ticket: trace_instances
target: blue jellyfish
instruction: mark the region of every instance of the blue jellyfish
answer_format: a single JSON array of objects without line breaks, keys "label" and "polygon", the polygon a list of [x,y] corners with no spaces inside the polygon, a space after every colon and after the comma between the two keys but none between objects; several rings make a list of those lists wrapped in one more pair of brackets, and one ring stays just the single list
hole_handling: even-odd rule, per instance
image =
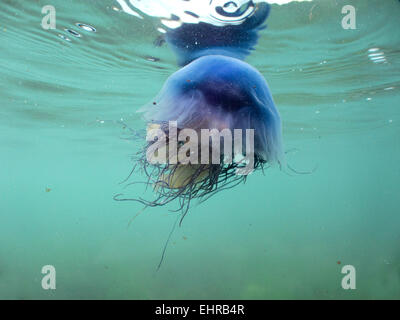
[{"label": "blue jellyfish", "polygon": [[[259,31],[263,29],[265,21],[269,13],[269,4],[261,3],[254,7],[254,12],[238,25],[216,26],[202,22],[195,24],[183,24],[180,28],[168,30],[165,39],[176,55],[181,69],[169,77],[159,94],[140,110],[148,124],[148,139],[145,148],[138,155],[138,162],[148,178],[148,184],[153,186],[157,196],[155,200],[135,199],[148,206],[163,206],[177,199],[180,204],[178,210],[182,210],[181,222],[185,216],[193,199],[203,201],[218,192],[244,182],[250,172],[275,164],[281,165],[284,161],[284,155],[282,149],[282,136],[281,119],[265,79],[256,69],[243,61],[257,43]],[[212,136],[201,136],[205,129],[214,132],[230,132],[232,135],[219,135],[214,141]],[[228,13],[231,18],[249,9],[253,1],[249,1],[234,12]],[[196,139],[188,135],[182,140],[175,138],[188,130],[197,135]],[[179,161],[178,154],[191,158],[192,154],[197,161]],[[251,162],[251,171],[239,171],[249,166]],[[214,157],[215,148],[221,151]],[[239,142],[226,140],[238,138]],[[164,161],[160,161],[161,155],[165,155]]]}]

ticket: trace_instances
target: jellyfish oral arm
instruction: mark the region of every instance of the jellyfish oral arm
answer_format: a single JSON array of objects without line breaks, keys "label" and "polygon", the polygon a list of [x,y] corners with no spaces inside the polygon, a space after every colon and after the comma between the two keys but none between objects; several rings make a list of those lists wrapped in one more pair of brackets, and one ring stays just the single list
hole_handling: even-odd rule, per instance
[{"label": "jellyfish oral arm", "polygon": [[[237,171],[237,175],[249,175],[254,169],[254,129],[247,129],[245,134],[246,138],[246,156],[243,156],[243,133],[241,129],[233,129],[233,135],[231,130],[226,128],[220,131],[217,129],[200,129],[200,139],[197,131],[189,128],[185,129],[180,129],[178,135],[178,125],[176,121],[169,121],[168,134],[162,130],[160,125],[153,124],[148,126],[147,133],[147,140],[150,144],[147,149],[146,153],[147,161],[153,164],[165,164],[174,165],[178,164],[185,165],[195,165],[199,164],[206,165],[212,164],[219,165],[223,162],[230,165],[235,160],[242,165]],[[221,157],[221,145],[223,145],[223,157]]]}]

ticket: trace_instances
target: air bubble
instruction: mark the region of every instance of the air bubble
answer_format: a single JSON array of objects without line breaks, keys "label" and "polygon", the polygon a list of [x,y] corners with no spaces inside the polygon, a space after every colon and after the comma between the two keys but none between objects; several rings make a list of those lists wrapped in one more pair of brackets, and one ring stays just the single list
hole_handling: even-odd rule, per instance
[{"label": "air bubble", "polygon": [[95,32],[97,31],[96,28],[93,27],[93,26],[82,23],[76,23],[76,27],[77,26],[82,29],[88,32]]},{"label": "air bubble", "polygon": [[377,63],[387,63],[386,56],[385,58],[385,54],[381,49],[377,48],[372,48],[367,51],[369,52],[368,57],[372,62]]},{"label": "air bubble", "polygon": [[152,56],[147,56],[144,58],[148,61],[152,62],[156,62],[160,61],[160,59]]},{"label": "air bubble", "polygon": [[71,39],[61,34],[58,34],[59,37],[64,40],[70,42],[71,40]]},{"label": "air bubble", "polygon": [[384,58],[380,58],[382,59],[377,59],[373,60],[374,63],[378,63],[385,62],[386,64],[387,60]]},{"label": "air bubble", "polygon": [[78,38],[82,36],[77,32],[71,29],[64,29],[65,31],[74,36]]}]

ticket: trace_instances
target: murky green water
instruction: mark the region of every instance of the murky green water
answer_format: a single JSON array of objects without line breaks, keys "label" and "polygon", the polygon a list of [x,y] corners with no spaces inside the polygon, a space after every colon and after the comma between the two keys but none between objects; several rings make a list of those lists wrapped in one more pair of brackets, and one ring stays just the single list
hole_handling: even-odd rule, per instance
[{"label": "murky green water", "polygon": [[[174,233],[162,268],[155,272],[164,243],[176,218],[165,208],[146,209],[128,228],[128,223],[142,208],[140,204],[115,202],[112,196],[124,191],[119,183],[129,174],[132,164],[130,157],[140,146],[138,141],[126,140],[123,127],[113,122],[122,118],[133,129],[143,129],[145,125],[135,111],[157,93],[168,76],[177,69],[174,56],[166,46],[157,47],[153,44],[159,35],[152,19],[140,20],[121,11],[116,1],[44,1],[0,0],[0,298],[35,299],[107,298],[138,299],[309,299],[400,298],[400,216],[399,212],[400,108],[400,38],[399,31],[400,2],[393,0],[316,1],[274,6],[258,47],[247,61],[259,69],[267,79],[283,119],[285,147],[290,165],[300,171],[317,170],[311,175],[289,175],[276,169],[252,175],[246,184],[219,194],[205,203],[191,209],[182,226]],[[57,8],[57,30],[43,30],[41,8],[50,2]],[[357,8],[357,30],[343,30],[341,8],[348,3]],[[57,290],[43,291],[41,270],[44,265],[54,265],[57,272]],[[357,290],[343,290],[341,268],[352,264],[357,270]],[[85,31],[74,25],[80,22],[94,26],[98,32]],[[129,194],[142,195],[143,186],[130,186]],[[80,32],[80,38],[66,32],[65,27]]]}]

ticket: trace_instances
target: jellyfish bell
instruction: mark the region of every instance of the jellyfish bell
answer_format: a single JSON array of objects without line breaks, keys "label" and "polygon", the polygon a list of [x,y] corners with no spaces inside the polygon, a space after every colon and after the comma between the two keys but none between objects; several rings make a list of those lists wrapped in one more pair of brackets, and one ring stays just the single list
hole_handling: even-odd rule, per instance
[{"label": "jellyfish bell", "polygon": [[196,130],[206,129],[229,130],[241,129],[244,133],[247,129],[254,129],[255,134],[254,141],[254,152],[261,159],[269,163],[282,163],[283,159],[282,144],[281,121],[279,113],[275,105],[267,83],[263,76],[254,68],[245,62],[229,57],[212,55],[199,58],[181,69],[168,78],[161,91],[150,103],[138,110],[144,114],[144,119],[149,123],[161,125],[173,121],[177,122],[178,129],[190,128]]},{"label": "jellyfish bell", "polygon": [[[163,133],[155,139],[152,134],[142,154],[142,164],[148,174],[149,180],[159,197],[152,205],[166,204],[177,198],[185,208],[193,198],[203,199],[225,188],[242,182],[247,178],[247,174],[238,174],[238,170],[246,168],[249,159],[253,158],[253,170],[262,169],[265,165],[283,164],[281,121],[279,113],[274,103],[266,81],[258,71],[243,61],[230,57],[218,55],[209,55],[197,59],[170,76],[161,91],[150,103],[139,110],[148,124],[148,132]],[[156,155],[165,154],[164,161],[154,162],[146,156],[151,147]],[[179,153],[188,156],[197,154],[197,160],[184,163],[177,161]],[[184,130],[190,130],[198,139],[184,135],[178,138]],[[220,153],[215,162],[214,152],[216,148]],[[214,134],[204,135],[207,130]],[[223,160],[228,156],[229,162]]]}]

